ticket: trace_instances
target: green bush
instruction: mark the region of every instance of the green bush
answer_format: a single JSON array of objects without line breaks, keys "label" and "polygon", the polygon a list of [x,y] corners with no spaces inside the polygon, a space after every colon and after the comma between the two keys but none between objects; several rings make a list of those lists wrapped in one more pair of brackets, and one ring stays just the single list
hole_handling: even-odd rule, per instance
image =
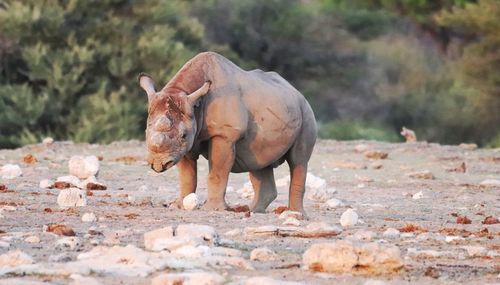
[{"label": "green bush", "polygon": [[368,122],[345,121],[334,121],[336,122],[320,123],[319,126],[319,136],[322,138],[332,138],[338,140],[373,140],[394,142],[401,141],[397,131],[379,124],[367,123]]}]

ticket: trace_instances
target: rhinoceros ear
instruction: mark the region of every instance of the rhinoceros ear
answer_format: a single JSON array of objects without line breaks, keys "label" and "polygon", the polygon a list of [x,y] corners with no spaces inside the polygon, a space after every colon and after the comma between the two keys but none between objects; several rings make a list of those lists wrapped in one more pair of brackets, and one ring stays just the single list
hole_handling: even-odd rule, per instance
[{"label": "rhinoceros ear", "polygon": [[140,73],[138,77],[139,85],[144,89],[148,96],[148,100],[149,99],[156,93],[153,79],[148,75],[144,73]]},{"label": "rhinoceros ear", "polygon": [[188,100],[191,106],[194,106],[199,98],[207,94],[210,88],[211,83],[212,82],[208,81],[204,83],[202,87],[199,88],[199,89],[188,95]]}]

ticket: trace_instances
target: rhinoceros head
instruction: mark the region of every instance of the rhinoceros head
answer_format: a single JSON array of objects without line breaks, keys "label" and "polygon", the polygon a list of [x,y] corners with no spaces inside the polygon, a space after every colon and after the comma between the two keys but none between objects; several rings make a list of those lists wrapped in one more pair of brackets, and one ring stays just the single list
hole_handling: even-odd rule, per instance
[{"label": "rhinoceros head", "polygon": [[145,74],[139,75],[139,84],[145,90],[148,95],[148,115],[146,133],[146,140],[148,151],[147,161],[156,172],[163,172],[174,165],[192,148],[196,130],[196,121],[193,114],[193,109],[197,99],[209,92],[210,83],[206,82],[197,90],[190,94],[176,88],[165,88],[158,92],[155,91],[153,79]]}]

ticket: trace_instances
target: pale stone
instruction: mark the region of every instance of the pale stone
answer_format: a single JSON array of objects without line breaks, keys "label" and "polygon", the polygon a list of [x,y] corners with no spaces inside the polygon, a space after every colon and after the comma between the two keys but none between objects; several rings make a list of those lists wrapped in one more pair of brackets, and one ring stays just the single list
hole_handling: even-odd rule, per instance
[{"label": "pale stone", "polygon": [[489,187],[500,187],[500,180],[492,179],[485,179],[487,180],[483,180],[480,184],[480,186],[488,188]]},{"label": "pale stone", "polygon": [[162,228],[151,231],[144,234],[144,245],[146,249],[156,251],[164,249],[165,248],[161,245],[165,239],[166,240],[172,238],[174,232],[172,227],[171,226],[167,226],[167,227]]},{"label": "pale stone", "polygon": [[86,222],[90,223],[98,221],[97,220],[97,218],[95,214],[91,212],[87,213],[84,213],[81,218],[82,222]]},{"label": "pale stone", "polygon": [[241,256],[242,254],[243,253],[239,250],[231,248],[223,247],[212,247],[211,250],[212,255],[229,256]]},{"label": "pale stone", "polygon": [[238,228],[232,230],[230,230],[224,233],[225,236],[238,236],[242,234],[242,230]]},{"label": "pale stone", "polygon": [[363,229],[361,229],[357,231],[356,232],[353,236],[356,240],[369,241],[373,240],[376,236],[376,234],[375,232]]},{"label": "pale stone", "polygon": [[313,245],[303,254],[303,261],[307,268],[314,271],[321,271],[333,273],[346,273],[377,274],[390,274],[399,270],[403,265],[400,255],[400,251],[398,247],[390,245],[384,245],[372,242],[370,243],[357,243],[345,240],[339,240],[332,243],[322,243]]},{"label": "pale stone", "polygon": [[430,257],[434,258],[443,257],[452,257],[454,253],[447,251],[425,250],[419,250],[415,248],[409,248],[407,249],[408,255],[409,255],[417,257]]},{"label": "pale stone", "polygon": [[354,147],[354,150],[359,153],[363,153],[371,149],[372,147],[366,144],[359,144]]},{"label": "pale stone", "polygon": [[71,157],[68,163],[69,171],[70,174],[76,176],[81,179],[85,179],[91,176],[96,176],[99,170],[99,161],[97,157],[92,155],[87,157],[77,155]]},{"label": "pale stone", "polygon": [[303,219],[303,214],[301,212],[286,210],[287,211],[283,211],[279,216],[279,219],[286,219],[291,217],[297,219]]},{"label": "pale stone", "polygon": [[184,197],[184,198],[182,202],[184,210],[193,210],[199,207],[199,201],[198,197],[195,193],[191,193]]},{"label": "pale stone", "polygon": [[183,245],[173,250],[172,253],[173,254],[180,257],[187,258],[199,258],[205,256],[210,256],[211,254],[210,248],[205,246],[204,246]]},{"label": "pale stone", "polygon": [[197,246],[203,244],[203,240],[199,238],[191,237],[173,237],[169,238],[159,238],[155,240],[151,248],[146,248],[146,249],[154,251],[158,251],[165,250],[173,251],[177,249],[178,248],[186,246]]},{"label": "pale stone", "polygon": [[412,195],[412,199],[417,200],[418,200],[424,197],[423,192],[421,191],[418,192]]},{"label": "pale stone", "polygon": [[233,268],[237,268],[247,270],[255,270],[251,264],[245,259],[241,257],[231,256],[209,256],[211,257],[206,257],[201,260],[205,262],[207,266],[223,269],[221,268],[226,268],[228,269]]},{"label": "pale stone", "polygon": [[400,237],[400,231],[394,228],[388,228],[388,229],[384,231],[383,236],[384,238],[391,239],[396,239]]},{"label": "pale stone", "polygon": [[448,243],[458,240],[464,240],[464,238],[459,236],[446,236],[445,239],[446,242]]},{"label": "pale stone", "polygon": [[381,280],[368,280],[364,282],[363,285],[386,285],[387,283]]},{"label": "pale stone", "polygon": [[5,267],[14,267],[22,265],[31,264],[35,263],[34,262],[33,258],[27,254],[19,250],[13,250],[1,255],[0,256],[0,268]]},{"label": "pale stone", "polygon": [[324,203],[323,208],[330,209],[334,209],[342,206],[345,204],[340,200],[335,198],[331,198]]},{"label": "pale stone", "polygon": [[75,250],[82,246],[82,240],[78,237],[63,237],[56,241],[56,248],[58,248],[64,250]]},{"label": "pale stone", "polygon": [[0,241],[0,248],[8,248],[10,247],[10,243],[9,243],[5,241]]},{"label": "pale stone", "polygon": [[0,175],[2,179],[13,179],[22,175],[22,171],[19,165],[13,164],[6,164],[0,168]]},{"label": "pale stone", "polygon": [[253,199],[254,194],[254,190],[250,181],[249,181],[245,183],[242,188],[238,189],[237,192],[238,193],[240,194],[242,198],[247,199]]},{"label": "pale stone", "polygon": [[40,242],[40,238],[37,236],[30,236],[26,238],[25,239],[24,241],[28,243],[38,243]]},{"label": "pale stone", "polygon": [[47,137],[42,140],[42,144],[47,145],[49,145],[53,144],[54,140],[52,137]]},{"label": "pale stone", "polygon": [[56,182],[63,182],[68,183],[72,185],[72,187],[77,187],[82,188],[81,182],[79,178],[73,175],[69,175],[65,176],[57,177]]},{"label": "pale stone", "polygon": [[212,244],[216,242],[218,238],[218,234],[213,227],[207,225],[193,224],[181,224],[176,228],[175,232],[175,236],[181,237],[200,238]]},{"label": "pale stone", "polygon": [[184,272],[182,273],[164,273],[157,276],[152,279],[151,285],[173,285],[177,284],[188,285],[217,285],[222,284],[226,281],[220,274],[212,272]]},{"label": "pale stone", "polygon": [[340,224],[344,227],[350,227],[356,225],[358,222],[358,214],[352,209],[347,209],[341,216],[340,220]]},{"label": "pale stone", "polygon": [[408,177],[418,179],[434,179],[434,177],[432,173],[428,170],[422,170],[424,171],[420,171],[409,173],[407,175]]},{"label": "pale stone", "polygon": [[302,225],[301,224],[301,222],[297,219],[293,217],[288,217],[283,223],[283,225],[298,226]]},{"label": "pale stone", "polygon": [[72,260],[72,258],[71,254],[67,252],[62,252],[64,253],[61,253],[49,256],[49,261],[52,262],[68,262]]},{"label": "pale stone", "polygon": [[52,180],[48,179],[44,179],[39,182],[39,188],[46,189],[52,188],[54,184],[54,182]]},{"label": "pale stone", "polygon": [[464,149],[467,150],[474,150],[478,148],[477,144],[473,143],[462,143],[458,145],[460,146],[459,147]]},{"label": "pale stone", "polygon": [[77,188],[67,188],[69,189],[64,189],[60,190],[57,200],[58,205],[63,208],[68,207],[76,207],[85,206],[87,205],[86,192]]},{"label": "pale stone", "polygon": [[273,251],[266,247],[261,247],[263,248],[257,248],[252,250],[250,254],[250,259],[256,261],[272,261],[277,259],[278,255]]},{"label": "pale stone", "polygon": [[69,285],[100,285],[103,283],[100,283],[97,279],[90,277],[86,277],[79,274],[71,274],[70,276],[71,282],[70,281]]},{"label": "pale stone", "polygon": [[243,284],[246,285],[295,285],[306,284],[304,283],[292,282],[279,280],[268,277],[260,276],[255,276],[257,277],[252,277],[246,280]]},{"label": "pale stone", "polygon": [[42,282],[26,278],[27,277],[22,277],[24,278],[14,278],[0,279],[0,285],[46,285],[49,283],[45,282]]},{"label": "pale stone", "polygon": [[470,257],[475,257],[484,256],[487,254],[487,250],[485,247],[479,246],[462,246],[462,249],[464,249]]}]

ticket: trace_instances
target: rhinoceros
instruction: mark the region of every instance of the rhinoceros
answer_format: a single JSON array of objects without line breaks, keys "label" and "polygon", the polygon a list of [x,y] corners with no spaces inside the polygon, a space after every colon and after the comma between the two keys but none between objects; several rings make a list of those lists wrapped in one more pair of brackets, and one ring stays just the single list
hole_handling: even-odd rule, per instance
[{"label": "rhinoceros", "polygon": [[186,63],[168,83],[160,91],[156,91],[153,79],[143,72],[139,76],[139,83],[148,96],[148,115],[146,132],[147,160],[155,172],[162,172],[177,164],[180,181],[180,197],[175,201],[178,205],[186,195],[195,192],[197,184],[197,160],[200,154],[208,159],[209,165],[207,202],[201,208],[209,210],[223,210],[228,208],[225,199],[225,195],[229,173],[249,172],[250,179],[255,193],[250,208],[253,212],[264,212],[268,206],[278,195],[274,179],[273,169],[286,161],[289,165],[291,176],[289,192],[289,210],[304,212],[303,201],[308,163],[316,141],[317,129],[314,113],[303,95],[277,73],[258,70],[245,71],[226,58],[214,52],[205,52],[197,55]]}]

